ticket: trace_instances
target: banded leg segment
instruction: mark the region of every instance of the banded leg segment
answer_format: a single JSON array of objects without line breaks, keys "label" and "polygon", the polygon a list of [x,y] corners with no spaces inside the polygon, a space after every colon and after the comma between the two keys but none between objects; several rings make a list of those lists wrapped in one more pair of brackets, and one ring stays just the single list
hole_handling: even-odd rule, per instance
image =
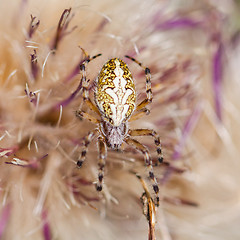
[{"label": "banded leg segment", "polygon": [[75,112],[76,118],[77,116],[80,120],[85,119],[93,123],[98,124],[100,123],[100,120],[89,114],[83,111],[79,110]]},{"label": "banded leg segment", "polygon": [[154,138],[154,142],[156,146],[156,149],[158,157],[158,162],[161,163],[163,162],[163,154],[162,154],[160,138],[156,131],[149,129],[136,129],[132,130],[129,130],[128,133],[130,136],[150,136]]},{"label": "banded leg segment", "polygon": [[107,153],[107,149],[106,144],[103,138],[99,137],[98,142],[99,155],[98,164],[99,169],[98,172],[98,181],[96,186],[96,190],[98,191],[102,191],[102,184],[104,176],[104,170],[105,164]]},{"label": "banded leg segment", "polygon": [[143,154],[144,156],[145,163],[148,169],[149,175],[150,180],[151,178],[152,186],[156,196],[155,197],[155,202],[156,206],[159,206],[159,189],[156,178],[155,178],[153,170],[152,161],[148,150],[146,147],[136,140],[130,137],[126,137],[124,140],[127,144],[132,146]]},{"label": "banded leg segment", "polygon": [[146,92],[147,98],[142,101],[142,102],[138,104],[135,110],[136,111],[138,111],[145,107],[150,103],[152,102],[153,96],[151,88],[151,76],[150,69],[148,67],[144,67],[141,62],[138,61],[134,58],[126,55],[125,57],[129,58],[130,59],[136,63],[144,70],[146,79]]},{"label": "banded leg segment", "polygon": [[77,161],[77,165],[80,169],[81,167],[84,162],[86,158],[87,153],[89,145],[96,135],[97,135],[98,131],[97,130],[89,132],[87,136],[84,138],[83,143],[83,148],[80,155],[79,156]]},{"label": "banded leg segment", "polygon": [[149,114],[150,112],[150,110],[144,107],[145,108],[143,108],[136,112],[135,110],[133,114],[128,121],[129,122],[134,121],[144,116]]},{"label": "banded leg segment", "polygon": [[98,57],[102,55],[100,54],[98,54],[92,57],[90,57],[88,53],[82,48],[81,49],[82,51],[85,56],[85,60],[80,66],[80,70],[82,73],[82,78],[81,78],[83,93],[83,99],[84,101],[88,106],[92,110],[98,114],[99,114],[99,110],[98,109],[93,103],[89,97],[89,88],[88,90],[90,80],[86,78],[86,66],[89,62]]}]

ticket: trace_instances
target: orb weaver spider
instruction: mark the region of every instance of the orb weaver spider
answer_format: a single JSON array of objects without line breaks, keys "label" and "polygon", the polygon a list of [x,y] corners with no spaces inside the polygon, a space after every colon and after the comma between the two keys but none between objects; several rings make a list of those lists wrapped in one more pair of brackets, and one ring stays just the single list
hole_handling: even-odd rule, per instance
[{"label": "orb weaver spider", "polygon": [[146,79],[146,98],[138,104],[136,104],[136,96],[135,85],[130,71],[125,62],[118,58],[113,58],[107,61],[103,66],[95,82],[96,88],[94,94],[95,105],[89,97],[89,82],[91,81],[86,78],[86,64],[102,54],[99,54],[92,57],[89,56],[83,48],[82,50],[86,58],[80,66],[80,70],[82,73],[81,83],[82,81],[83,100],[91,110],[97,114],[100,119],[82,110],[83,109],[76,111],[76,116],[82,119],[86,119],[97,125],[96,129],[88,133],[89,134],[83,138],[84,145],[77,161],[77,167],[81,167],[86,158],[88,148],[93,139],[97,137],[97,142],[99,154],[98,159],[98,180],[96,184],[96,190],[101,191],[103,182],[105,162],[107,155],[107,147],[114,150],[119,150],[124,143],[131,146],[144,155],[145,164],[146,164],[155,194],[155,200],[157,207],[159,204],[159,190],[157,181],[154,175],[151,157],[148,148],[132,137],[141,136],[149,136],[153,137],[158,157],[159,162],[163,161],[160,139],[157,133],[151,129],[128,129],[128,122],[135,120],[150,112],[146,107],[151,102],[153,97],[151,87],[151,76],[149,68],[141,66],[143,65],[132,57],[124,56],[135,62],[144,70]]}]

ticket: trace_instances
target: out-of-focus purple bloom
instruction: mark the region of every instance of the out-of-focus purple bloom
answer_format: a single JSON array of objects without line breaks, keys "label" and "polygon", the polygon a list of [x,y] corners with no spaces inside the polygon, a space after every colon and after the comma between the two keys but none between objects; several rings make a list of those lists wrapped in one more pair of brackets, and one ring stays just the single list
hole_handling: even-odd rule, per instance
[{"label": "out-of-focus purple bloom", "polygon": [[223,46],[222,42],[219,42],[215,53],[213,57],[213,67],[212,71],[213,77],[213,89],[214,93],[215,107],[216,115],[219,121],[222,121],[222,96],[221,88],[223,73],[223,58],[222,60],[223,54]]},{"label": "out-of-focus purple bloom", "polygon": [[0,239],[1,239],[3,234],[8,222],[10,216],[11,208],[10,204],[6,205],[3,209],[2,207],[2,210],[0,218]]},{"label": "out-of-focus purple bloom", "polygon": [[[202,110],[200,102],[195,108],[191,115],[190,115],[185,123],[184,128],[183,126],[182,134],[181,136],[178,144],[176,144],[175,149],[172,155],[172,160],[179,160],[182,156],[182,152],[184,147],[186,143],[187,138],[188,138],[194,129],[200,116]],[[173,166],[170,166],[166,168],[166,169],[161,180],[161,184],[162,184],[166,183],[174,171],[175,170],[171,167]]]},{"label": "out-of-focus purple bloom", "polygon": [[74,78],[78,73],[79,75],[80,67],[87,59],[85,58],[81,60],[74,68],[70,74],[66,77],[65,76],[64,82],[68,82]]},{"label": "out-of-focus purple bloom", "polygon": [[81,80],[76,90],[66,99],[65,99],[62,101],[58,103],[54,106],[54,109],[58,109],[61,105],[63,107],[69,104],[75,97],[81,89],[82,87],[82,82]]},{"label": "out-of-focus purple bloom", "polygon": [[170,19],[156,25],[156,28],[159,29],[169,30],[174,29],[180,29],[193,28],[200,27],[202,25],[202,21],[192,20],[194,19],[188,18],[179,18],[177,19]]},{"label": "out-of-focus purple bloom", "polygon": [[46,210],[45,209],[42,213],[42,217],[43,225],[42,229],[43,233],[44,240],[50,240],[52,239],[51,235],[51,231],[48,219]]},{"label": "out-of-focus purple bloom", "polygon": [[185,199],[179,198],[175,198],[177,197],[173,198],[167,197],[165,196],[163,200],[166,202],[170,203],[171,204],[179,206],[180,205],[185,205],[195,207],[199,206],[198,205],[198,203]]},{"label": "out-of-focus purple bloom", "polygon": [[104,28],[110,21],[108,18],[104,18],[97,27],[95,31],[98,32],[102,31]]},{"label": "out-of-focus purple bloom", "polygon": [[198,104],[195,108],[191,115],[190,115],[185,123],[184,127],[182,131],[182,135],[178,144],[176,145],[175,150],[172,156],[173,161],[174,160],[178,160],[181,157],[182,153],[182,151],[186,143],[187,138],[189,137],[195,127],[198,120],[200,116],[202,110],[200,104]]}]

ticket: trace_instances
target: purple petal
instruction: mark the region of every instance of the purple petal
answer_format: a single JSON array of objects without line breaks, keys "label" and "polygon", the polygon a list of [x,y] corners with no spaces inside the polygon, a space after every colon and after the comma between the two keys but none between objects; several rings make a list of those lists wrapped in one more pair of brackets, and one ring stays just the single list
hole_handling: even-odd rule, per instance
[{"label": "purple petal", "polygon": [[200,116],[201,110],[202,110],[200,104],[198,104],[195,108],[191,115],[190,116],[185,123],[184,127],[182,131],[182,135],[180,141],[178,142],[180,143],[176,145],[175,150],[172,156],[173,161],[174,160],[178,160],[182,155],[182,151],[186,143],[186,141],[188,137],[192,132],[195,127],[198,120]]},{"label": "purple petal", "polygon": [[78,73],[79,75],[80,70],[80,66],[88,59],[86,58],[85,58],[81,60],[74,68],[70,74],[66,77],[65,76],[64,82],[67,82],[74,78]]},{"label": "purple petal", "polygon": [[156,28],[161,29],[168,30],[182,28],[186,29],[187,28],[193,28],[198,27],[202,25],[202,22],[200,21],[193,20],[189,18],[180,18],[176,19],[171,19],[157,25]]},{"label": "purple petal", "polygon": [[9,204],[5,206],[2,210],[0,218],[0,239],[1,239],[5,229],[9,220],[11,209],[10,204]]},{"label": "purple petal", "polygon": [[81,80],[77,88],[69,97],[58,103],[54,106],[54,109],[58,109],[61,105],[63,107],[69,104],[75,97],[80,90],[81,90],[82,86],[82,82]]},{"label": "purple petal", "polygon": [[214,96],[215,106],[216,115],[219,121],[222,121],[222,103],[221,88],[223,72],[223,68],[222,64],[223,64],[222,58],[223,54],[223,45],[220,41],[219,44],[215,53],[213,57],[213,67],[212,72],[213,76],[212,76]]},{"label": "purple petal", "polygon": [[42,213],[43,229],[42,227],[43,235],[43,236],[45,240],[49,240],[53,239],[51,237],[51,233],[50,226],[48,220],[47,213],[48,212],[44,211]]},{"label": "purple petal", "polygon": [[[184,127],[182,131],[182,135],[180,140],[178,144],[176,145],[174,153],[172,155],[172,160],[177,160],[182,156],[182,152],[185,145],[187,139],[194,129],[200,116],[202,110],[200,102],[195,108],[194,110],[185,123]],[[161,180],[161,184],[162,184],[166,183],[174,171],[174,170],[170,165],[165,171]]]}]

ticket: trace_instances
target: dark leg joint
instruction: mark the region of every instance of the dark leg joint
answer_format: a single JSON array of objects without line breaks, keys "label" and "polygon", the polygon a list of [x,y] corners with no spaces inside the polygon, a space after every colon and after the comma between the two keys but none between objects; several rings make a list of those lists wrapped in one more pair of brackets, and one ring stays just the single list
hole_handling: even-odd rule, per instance
[{"label": "dark leg joint", "polygon": [[105,165],[101,163],[98,164],[100,170],[104,170],[103,169]]},{"label": "dark leg joint", "polygon": [[145,70],[145,74],[147,74],[145,75],[150,74],[150,69],[146,67]]},{"label": "dark leg joint", "polygon": [[149,177],[152,179],[154,179],[154,175],[153,172],[149,172]]},{"label": "dark leg joint", "polygon": [[[161,148],[157,148],[157,153],[159,154],[163,153],[162,152]],[[159,144],[158,143],[158,145],[159,145]]]},{"label": "dark leg joint", "polygon": [[148,93],[153,91],[151,89],[147,89],[146,93],[147,92]]},{"label": "dark leg joint", "polygon": [[158,158],[159,163],[163,163],[163,157],[159,157],[161,158]]},{"label": "dark leg joint", "polygon": [[[81,153],[81,157],[85,157],[87,153],[86,150],[83,150]],[[87,144],[86,143],[86,145],[87,145]]]},{"label": "dark leg joint", "polygon": [[101,190],[102,192],[102,186],[100,185],[96,185],[96,190],[100,192]]},{"label": "dark leg joint", "polygon": [[83,161],[79,160],[77,161],[77,165],[80,169],[82,167]]},{"label": "dark leg joint", "polygon": [[81,111],[77,111],[74,113],[76,114],[74,115],[82,120],[83,115]]},{"label": "dark leg joint", "polygon": [[153,189],[155,193],[158,193],[159,191],[159,189],[157,185],[153,185]]},{"label": "dark leg joint", "polygon": [[101,174],[99,174],[98,178],[101,183],[103,179],[103,175]]},{"label": "dark leg joint", "polygon": [[84,63],[80,65],[80,71],[85,71],[85,64]]}]

